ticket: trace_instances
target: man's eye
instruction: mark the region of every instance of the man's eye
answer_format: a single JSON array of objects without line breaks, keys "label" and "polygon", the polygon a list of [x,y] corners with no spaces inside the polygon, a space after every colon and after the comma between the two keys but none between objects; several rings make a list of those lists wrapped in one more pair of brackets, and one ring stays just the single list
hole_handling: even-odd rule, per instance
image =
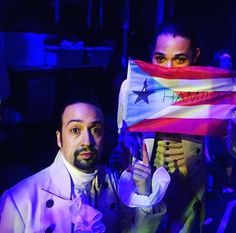
[{"label": "man's eye", "polygon": [[155,61],[156,59],[157,63],[164,63],[165,61],[165,57],[161,56],[155,56]]},{"label": "man's eye", "polygon": [[77,128],[72,128],[71,131],[73,134],[79,134],[80,132],[81,131]]},{"label": "man's eye", "polygon": [[101,128],[92,128],[91,130],[92,134],[99,135],[101,135],[102,131]]},{"label": "man's eye", "polygon": [[176,59],[179,64],[182,64],[186,62],[187,60],[188,59],[184,56],[180,56],[182,57],[177,57]]}]

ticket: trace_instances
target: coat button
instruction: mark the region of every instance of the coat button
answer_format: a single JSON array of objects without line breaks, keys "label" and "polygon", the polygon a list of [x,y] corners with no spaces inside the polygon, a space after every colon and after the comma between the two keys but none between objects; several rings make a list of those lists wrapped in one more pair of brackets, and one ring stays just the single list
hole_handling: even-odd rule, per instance
[{"label": "coat button", "polygon": [[166,145],[170,145],[170,142],[168,141],[167,140]]},{"label": "coat button", "polygon": [[45,231],[45,233],[52,233],[53,231],[53,229],[49,226]]},{"label": "coat button", "polygon": [[105,181],[103,184],[102,182],[102,187],[100,188],[104,189],[107,189],[108,185],[107,181],[106,183]]},{"label": "coat button", "polygon": [[193,206],[193,209],[196,215],[196,218],[200,218],[201,213],[202,205],[200,201],[196,201]]},{"label": "coat button", "polygon": [[196,165],[199,165],[201,162],[202,161],[198,159],[196,162]]},{"label": "coat button", "polygon": [[48,199],[50,200],[47,200],[46,205],[47,208],[51,208],[54,204],[54,201],[52,199]]},{"label": "coat button", "polygon": [[177,160],[172,161],[174,162],[174,166],[177,167],[178,167],[178,165]]},{"label": "coat button", "polygon": [[110,205],[110,209],[114,209],[116,205],[117,204],[113,203]]},{"label": "coat button", "polygon": [[51,233],[55,230],[56,226],[54,223],[52,224],[46,228],[45,233]]},{"label": "coat button", "polygon": [[197,155],[198,154],[201,152],[200,148],[197,148],[196,151]]}]

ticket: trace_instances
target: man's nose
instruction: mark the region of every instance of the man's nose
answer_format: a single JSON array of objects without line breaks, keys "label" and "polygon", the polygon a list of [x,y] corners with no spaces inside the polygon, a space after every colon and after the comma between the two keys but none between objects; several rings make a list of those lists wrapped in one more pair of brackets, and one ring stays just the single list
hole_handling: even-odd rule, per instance
[{"label": "man's nose", "polygon": [[90,131],[86,130],[88,131],[85,131],[82,133],[81,144],[85,146],[88,145],[92,145],[94,142],[93,137]]},{"label": "man's nose", "polygon": [[172,67],[173,65],[171,60],[170,60],[166,61],[166,62],[164,66],[167,67]]}]

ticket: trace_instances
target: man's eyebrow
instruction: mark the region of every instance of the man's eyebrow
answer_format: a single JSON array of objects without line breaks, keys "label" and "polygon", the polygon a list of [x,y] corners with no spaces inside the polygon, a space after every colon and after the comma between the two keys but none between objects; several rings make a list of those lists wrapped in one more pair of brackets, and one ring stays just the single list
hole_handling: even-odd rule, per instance
[{"label": "man's eyebrow", "polygon": [[175,54],[175,57],[182,56],[187,56],[187,53],[178,53],[180,54]]},{"label": "man's eyebrow", "polygon": [[[179,53],[174,55],[176,56],[174,57],[183,56],[187,56],[187,53]],[[155,52],[154,55],[163,55],[163,56],[166,54],[159,52]]]},{"label": "man's eyebrow", "polygon": [[[67,122],[66,126],[67,126],[71,123],[76,122],[76,123],[83,122],[83,120],[77,119],[71,119],[71,120]],[[103,121],[98,120],[90,122],[91,125],[100,124],[102,124],[102,122]]]},{"label": "man's eyebrow", "polygon": [[164,55],[164,53],[158,52],[154,52],[154,55]]}]

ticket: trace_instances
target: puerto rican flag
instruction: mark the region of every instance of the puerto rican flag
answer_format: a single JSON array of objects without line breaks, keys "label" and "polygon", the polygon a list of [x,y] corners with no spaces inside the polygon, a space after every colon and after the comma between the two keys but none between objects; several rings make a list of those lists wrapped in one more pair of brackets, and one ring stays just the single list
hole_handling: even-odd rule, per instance
[{"label": "puerto rican flag", "polygon": [[129,60],[127,79],[128,83],[127,100],[124,113],[124,119],[130,132],[153,132],[176,133],[194,135],[225,135],[229,118],[229,111],[236,106],[236,72],[212,67],[192,66],[177,68],[172,68],[162,67],[139,60]]}]

